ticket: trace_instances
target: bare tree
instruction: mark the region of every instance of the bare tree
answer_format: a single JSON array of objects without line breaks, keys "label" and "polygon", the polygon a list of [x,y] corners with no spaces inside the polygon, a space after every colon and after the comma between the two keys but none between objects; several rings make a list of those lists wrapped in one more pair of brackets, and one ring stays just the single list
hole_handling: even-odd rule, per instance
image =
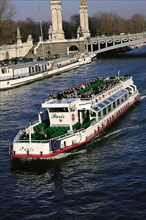
[{"label": "bare tree", "polygon": [[16,12],[13,5],[12,4],[10,0],[0,0],[0,41],[2,42],[7,40],[9,36],[6,35],[6,31],[7,32],[11,33],[11,29],[9,29],[9,31],[8,32],[8,28],[10,28],[11,25],[10,24],[12,21],[11,20],[16,13]]}]

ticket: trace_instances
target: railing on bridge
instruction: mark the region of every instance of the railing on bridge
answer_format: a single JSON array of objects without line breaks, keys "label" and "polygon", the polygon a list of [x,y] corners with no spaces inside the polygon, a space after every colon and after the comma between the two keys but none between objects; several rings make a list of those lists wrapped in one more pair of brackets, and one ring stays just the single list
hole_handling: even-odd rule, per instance
[{"label": "railing on bridge", "polygon": [[108,36],[102,35],[101,37],[91,38],[90,42],[87,43],[89,44],[85,46],[92,52],[94,51],[95,52],[98,54],[99,53],[111,50],[128,46],[137,45],[141,45],[146,42],[146,32],[142,32],[144,33],[128,34],[122,33],[119,35]]}]

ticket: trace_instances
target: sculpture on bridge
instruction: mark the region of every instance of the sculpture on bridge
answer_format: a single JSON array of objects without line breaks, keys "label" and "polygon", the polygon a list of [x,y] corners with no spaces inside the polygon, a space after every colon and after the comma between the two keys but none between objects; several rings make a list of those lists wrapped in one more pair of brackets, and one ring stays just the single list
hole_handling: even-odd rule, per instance
[{"label": "sculpture on bridge", "polygon": [[86,4],[86,0],[81,0],[81,6],[87,5]]},{"label": "sculpture on bridge", "polygon": [[80,25],[77,30],[77,39],[78,39],[83,36],[82,29]]},{"label": "sculpture on bridge", "polygon": [[48,31],[48,37],[50,41],[52,38],[52,25],[50,25]]}]

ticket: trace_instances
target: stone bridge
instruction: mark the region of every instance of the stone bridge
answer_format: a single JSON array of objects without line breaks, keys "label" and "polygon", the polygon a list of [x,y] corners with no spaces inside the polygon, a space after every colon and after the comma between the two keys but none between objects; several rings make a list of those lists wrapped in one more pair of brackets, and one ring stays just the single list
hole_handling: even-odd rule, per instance
[{"label": "stone bridge", "polygon": [[77,39],[52,40],[42,41],[40,40],[34,49],[34,53],[38,56],[43,56],[47,57],[48,55],[61,54],[71,54],[77,52],[85,53],[86,52],[93,52],[100,53],[120,48],[128,46],[131,46],[140,45],[146,42],[146,32],[142,32],[144,33],[130,34],[125,34],[123,33],[119,35],[108,36],[102,35],[101,37],[91,38],[87,38],[81,37]]},{"label": "stone bridge", "polygon": [[107,36],[103,35],[101,37],[91,38],[90,41],[86,42],[86,44],[85,49],[86,47],[88,51],[99,53],[105,52],[107,51],[116,49],[128,46],[132,46],[140,45],[144,43],[146,43],[146,32],[142,32],[144,33],[128,34],[121,33],[120,35]]}]

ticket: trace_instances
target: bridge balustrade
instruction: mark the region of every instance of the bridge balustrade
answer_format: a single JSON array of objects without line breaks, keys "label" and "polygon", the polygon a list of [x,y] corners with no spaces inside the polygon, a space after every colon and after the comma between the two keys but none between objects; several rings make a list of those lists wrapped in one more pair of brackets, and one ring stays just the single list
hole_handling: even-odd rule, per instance
[{"label": "bridge balustrade", "polygon": [[100,37],[99,36],[97,37],[91,38],[86,47],[89,48],[90,45],[91,49],[91,52],[96,52],[97,54],[103,52],[115,49],[125,47],[125,46],[142,45],[144,43],[146,43],[146,32],[142,32],[144,33],[139,33],[133,34],[127,33],[129,34],[121,33],[120,35],[106,36],[105,35]]}]

